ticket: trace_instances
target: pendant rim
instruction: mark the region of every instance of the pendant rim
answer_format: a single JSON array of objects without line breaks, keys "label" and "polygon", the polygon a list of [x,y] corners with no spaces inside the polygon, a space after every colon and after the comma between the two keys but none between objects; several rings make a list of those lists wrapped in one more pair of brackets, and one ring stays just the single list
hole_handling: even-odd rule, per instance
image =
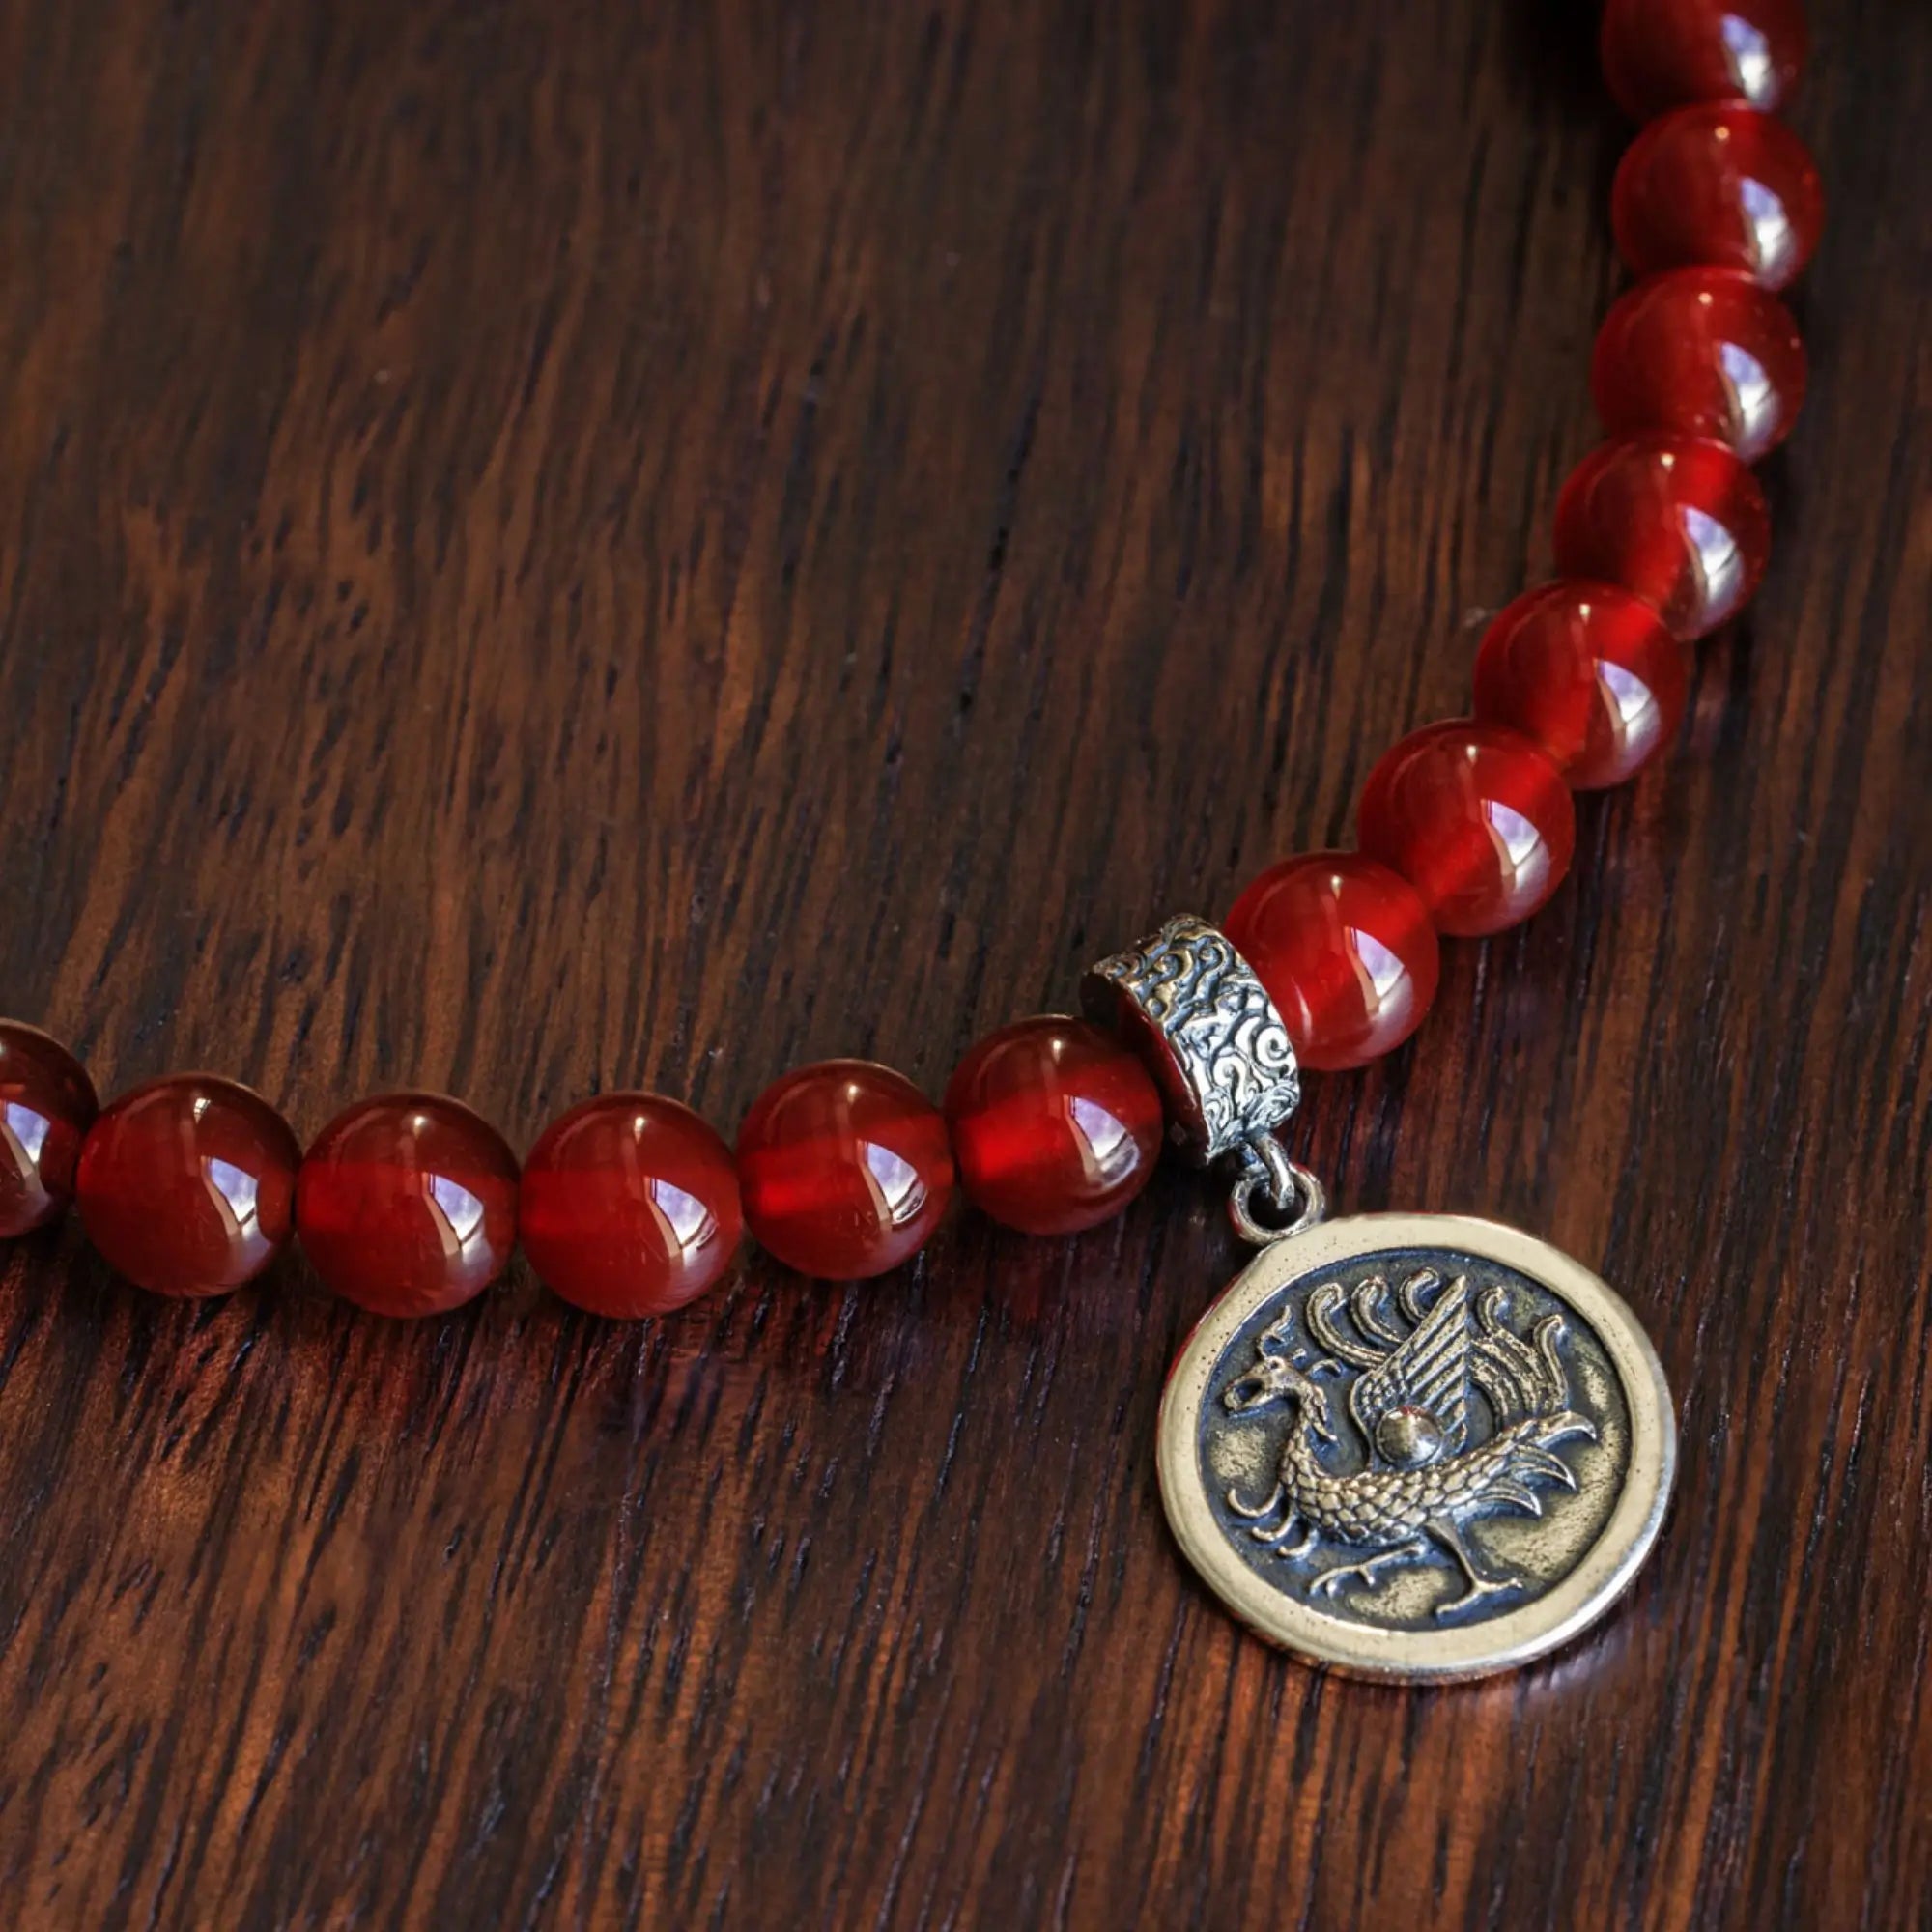
[{"label": "pendant rim", "polygon": [[[1541,1237],[1485,1216],[1396,1210],[1338,1217],[1271,1244],[1249,1263],[1196,1323],[1169,1370],[1158,1413],[1156,1469],[1162,1504],[1173,1536],[1202,1583],[1241,1625],[1312,1666],[1348,1677],[1385,1683],[1452,1683],[1480,1679],[1522,1666],[1570,1644],[1607,1613],[1628,1590],[1655,1548],[1675,1488],[1678,1430],[1673,1399],[1656,1348],[1629,1304],[1593,1270]],[[1570,1308],[1592,1328],[1617,1375],[1632,1420],[1629,1472],[1605,1525],[1571,1573],[1536,1598],[1475,1625],[1427,1632],[1383,1628],[1326,1615],[1267,1583],[1232,1548],[1215,1519],[1201,1467],[1200,1416],[1227,1347],[1265,1300],[1323,1265],[1403,1247],[1460,1251],[1521,1272]]]}]

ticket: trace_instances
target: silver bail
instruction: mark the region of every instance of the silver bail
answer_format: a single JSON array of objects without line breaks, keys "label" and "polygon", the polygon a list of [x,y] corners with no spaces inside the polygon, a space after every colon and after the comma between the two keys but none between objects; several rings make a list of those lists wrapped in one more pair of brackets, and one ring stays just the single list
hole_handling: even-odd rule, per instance
[{"label": "silver bail", "polygon": [[[1321,1218],[1323,1193],[1314,1177],[1289,1160],[1272,1132],[1300,1103],[1297,1062],[1285,1024],[1262,981],[1221,930],[1197,916],[1170,918],[1155,936],[1092,966],[1082,980],[1082,1002],[1092,1019],[1117,1030],[1148,1066],[1163,1095],[1172,1142],[1183,1158],[1200,1167],[1230,1155],[1240,1164],[1230,1210],[1243,1238],[1270,1240]],[[1283,1213],[1298,1208],[1292,1230],[1269,1230],[1253,1219],[1250,1203],[1261,1192]]]}]

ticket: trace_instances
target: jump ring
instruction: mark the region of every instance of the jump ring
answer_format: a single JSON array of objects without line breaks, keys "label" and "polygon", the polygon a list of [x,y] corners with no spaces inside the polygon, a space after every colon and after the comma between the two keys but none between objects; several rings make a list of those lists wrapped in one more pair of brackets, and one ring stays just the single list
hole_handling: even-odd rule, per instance
[{"label": "jump ring", "polygon": [[[1264,1247],[1307,1232],[1324,1218],[1327,1206],[1325,1188],[1310,1170],[1289,1158],[1272,1136],[1260,1137],[1273,1152],[1264,1151],[1258,1143],[1250,1143],[1256,1157],[1245,1165],[1230,1195],[1229,1215],[1236,1236],[1253,1246]],[[1285,1209],[1299,1198],[1299,1211],[1286,1225],[1270,1226],[1257,1219],[1251,1207],[1257,1193],[1264,1193],[1275,1205]]]}]

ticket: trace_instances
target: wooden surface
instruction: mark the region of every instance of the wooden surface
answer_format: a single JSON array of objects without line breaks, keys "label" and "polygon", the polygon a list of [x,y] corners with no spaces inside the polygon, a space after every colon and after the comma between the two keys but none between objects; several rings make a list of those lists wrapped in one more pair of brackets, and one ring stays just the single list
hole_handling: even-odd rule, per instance
[{"label": "wooden surface", "polygon": [[[1367,764],[1404,727],[1462,706],[1478,618],[1545,569],[1554,488],[1593,438],[1584,369],[1617,277],[1604,213],[1620,129],[1571,0],[762,6],[531,0],[19,0],[0,8],[0,1008],[74,1041],[105,1090],[190,1065],[245,1077],[309,1134],[344,1100],[404,1081],[463,1094],[525,1147],[554,1110],[603,1085],[643,1082],[691,1098],[728,1129],[765,1080],[805,1056],[874,1054],[937,1089],[980,1029],[1069,999],[1081,964],[1178,907],[1215,910],[1274,856],[1345,836]],[[460,1317],[403,1328],[332,1306],[295,1259],[222,1305],[167,1306],[114,1282],[68,1232],[0,1258],[0,1918],[9,1927],[1291,1925],[1907,1927],[1932,1915],[1932,1395],[1927,1381],[1932,1088],[1932,16],[1913,0],[1831,0],[1795,120],[1826,168],[1835,216],[1801,301],[1815,390],[1794,443],[1770,469],[1777,551],[1750,619],[1707,648],[1677,755],[1627,793],[1583,806],[1577,878],[1527,930],[1452,951],[1432,1022],[1381,1071],[1317,1081],[1295,1144],[1348,1206],[1476,1208],[1540,1231],[1622,1283],[1658,1341],[1684,1410],[1680,1495],[1657,1558],[1618,1615],[1561,1658],[1489,1687],[1409,1694],[1325,1682],[1239,1635],[1185,1577],[1159,1520],[1150,1455],[1163,1365],[1237,1261],[1213,1190],[1171,1173],[1115,1228],[1037,1243],[957,1217],[913,1270],[857,1290],[803,1284],[758,1258],[686,1318],[627,1329],[573,1318],[523,1274]]]}]

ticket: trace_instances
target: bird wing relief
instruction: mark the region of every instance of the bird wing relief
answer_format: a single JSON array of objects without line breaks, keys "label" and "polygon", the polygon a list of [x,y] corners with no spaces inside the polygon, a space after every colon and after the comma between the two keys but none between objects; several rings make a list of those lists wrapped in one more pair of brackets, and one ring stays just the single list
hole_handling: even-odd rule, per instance
[{"label": "bird wing relief", "polygon": [[[1443,1454],[1458,1454],[1466,1443],[1471,1335],[1467,1277],[1457,1275],[1425,1313],[1420,1311],[1419,1291],[1437,1278],[1431,1269],[1403,1283],[1397,1297],[1405,1313],[1420,1319],[1401,1343],[1359,1378],[1348,1395],[1351,1414],[1373,1450],[1381,1419],[1395,1408],[1413,1407],[1426,1411],[1443,1431]],[[1374,1333],[1389,1333],[1378,1311]]]}]

